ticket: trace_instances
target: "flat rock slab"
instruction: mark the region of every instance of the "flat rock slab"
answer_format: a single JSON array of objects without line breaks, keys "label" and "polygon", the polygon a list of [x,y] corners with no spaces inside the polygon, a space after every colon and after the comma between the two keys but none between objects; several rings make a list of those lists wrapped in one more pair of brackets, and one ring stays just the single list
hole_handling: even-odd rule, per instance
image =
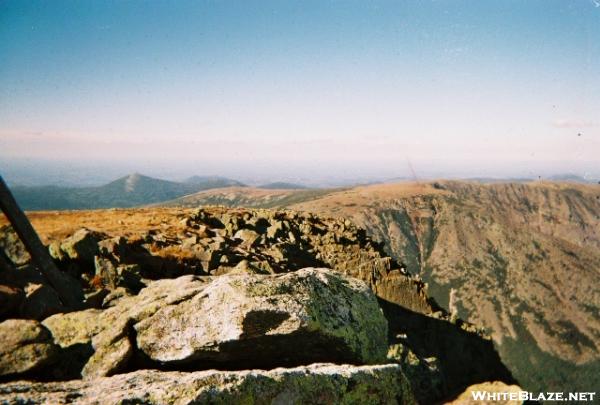
[{"label": "flat rock slab", "polygon": [[410,388],[398,365],[357,366],[326,364],[312,364],[314,365],[292,368],[279,368],[267,371],[259,370],[229,371],[168,372],[153,370],[144,370],[91,380],[79,380],[66,382],[38,383],[19,381],[0,385],[0,403],[55,404],[151,404],[232,404],[249,403],[258,405],[271,404],[415,404]]}]

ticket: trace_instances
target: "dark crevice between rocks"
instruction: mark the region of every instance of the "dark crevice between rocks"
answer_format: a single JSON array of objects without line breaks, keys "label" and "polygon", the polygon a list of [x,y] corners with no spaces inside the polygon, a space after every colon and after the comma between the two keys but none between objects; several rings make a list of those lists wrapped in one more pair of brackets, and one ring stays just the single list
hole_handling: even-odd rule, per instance
[{"label": "dark crevice between rocks", "polygon": [[[389,337],[390,343],[400,343],[410,348],[414,353],[423,358],[434,357],[439,360],[446,384],[448,397],[462,393],[469,385],[490,381],[500,381],[510,384],[519,384],[508,369],[502,362],[493,342],[474,333],[463,330],[457,325],[444,320],[436,319],[407,309],[383,299],[378,299],[389,324]],[[406,336],[404,339],[398,336]]]},{"label": "dark crevice between rocks", "polygon": [[81,379],[81,371],[94,352],[91,342],[86,343],[78,343],[62,349],[58,356],[58,360],[45,369],[43,373],[39,373],[40,375],[39,381],[64,381],[77,379]]},{"label": "dark crevice between rocks", "polygon": [[15,375],[11,374],[0,376],[0,384],[16,380],[15,379],[41,382],[62,381],[81,379],[81,370],[93,352],[92,344],[76,344],[67,348],[55,350],[53,355],[45,362],[38,364],[38,366],[26,372]]}]

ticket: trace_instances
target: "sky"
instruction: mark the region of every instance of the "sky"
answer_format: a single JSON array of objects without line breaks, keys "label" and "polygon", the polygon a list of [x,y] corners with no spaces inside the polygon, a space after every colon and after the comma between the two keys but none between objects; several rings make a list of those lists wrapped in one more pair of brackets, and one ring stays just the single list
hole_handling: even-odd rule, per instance
[{"label": "sky", "polygon": [[189,174],[226,175],[244,179],[315,179],[420,177],[541,176],[566,172],[600,178],[600,0],[452,1],[24,1],[0,0],[0,170],[15,176],[23,171],[51,183],[52,167],[109,177],[128,170],[175,178]]}]

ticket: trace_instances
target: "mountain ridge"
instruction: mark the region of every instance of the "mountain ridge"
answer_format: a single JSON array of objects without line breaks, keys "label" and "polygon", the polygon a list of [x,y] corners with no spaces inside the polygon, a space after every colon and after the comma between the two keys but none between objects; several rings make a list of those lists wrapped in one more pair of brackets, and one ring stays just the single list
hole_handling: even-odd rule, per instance
[{"label": "mountain ridge", "polygon": [[[466,320],[485,327],[492,334],[501,354],[517,378],[528,389],[567,389],[574,386],[583,387],[600,368],[600,291],[596,286],[600,285],[600,185],[544,181],[482,183],[475,181],[406,182],[356,187],[309,196],[292,191],[270,194],[251,189],[234,191],[212,190],[168,203],[190,207],[205,204],[272,206],[349,219],[367,230],[373,238],[383,243],[388,254],[405,265],[410,274],[419,274],[429,286],[429,293],[447,310]],[[533,363],[545,364],[539,368],[529,367]]]},{"label": "mountain ridge", "polygon": [[194,176],[183,182],[178,182],[150,177],[136,172],[129,175],[121,177],[104,185],[91,187],[25,186],[12,187],[12,191],[17,201],[23,209],[28,210],[92,209],[103,208],[123,208],[144,205],[169,200],[211,188],[235,186],[242,187],[243,183],[221,177],[210,177]]}]

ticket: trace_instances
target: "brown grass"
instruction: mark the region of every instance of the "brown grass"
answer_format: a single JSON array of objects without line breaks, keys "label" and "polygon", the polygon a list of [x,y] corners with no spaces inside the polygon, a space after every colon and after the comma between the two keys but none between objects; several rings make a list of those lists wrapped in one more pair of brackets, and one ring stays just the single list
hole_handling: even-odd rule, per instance
[{"label": "brown grass", "polygon": [[[140,209],[118,209],[63,211],[37,211],[25,212],[43,242],[47,244],[55,240],[60,240],[70,235],[80,228],[85,227],[89,229],[106,233],[111,236],[119,235],[135,239],[150,229],[158,229],[169,232],[176,232],[180,218],[192,210],[187,209],[173,208],[144,208]],[[0,215],[0,226],[9,223],[4,215]]]}]

